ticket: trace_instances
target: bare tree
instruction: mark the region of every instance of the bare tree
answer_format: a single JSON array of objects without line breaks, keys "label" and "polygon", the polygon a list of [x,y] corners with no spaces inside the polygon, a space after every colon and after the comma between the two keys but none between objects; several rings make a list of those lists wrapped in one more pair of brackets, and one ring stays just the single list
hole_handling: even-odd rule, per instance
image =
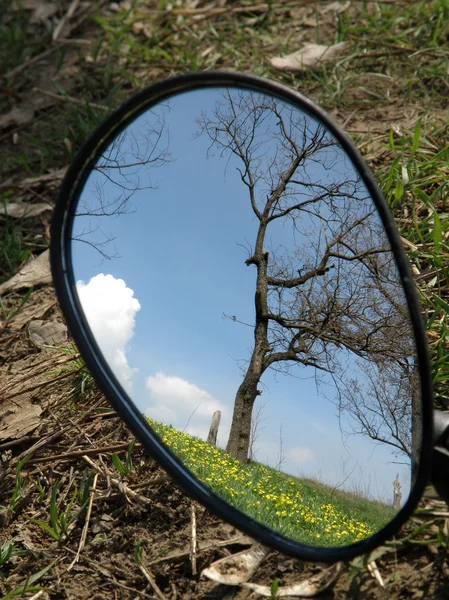
[{"label": "bare tree", "polygon": [[359,361],[359,370],[361,376],[356,377],[339,378],[337,402],[342,432],[347,436],[361,434],[370,437],[373,441],[388,445],[397,459],[397,464],[412,465],[411,476],[412,487],[416,479],[421,438],[421,417],[418,378],[414,358],[412,354],[404,356],[402,361],[396,360]]},{"label": "bare tree", "polygon": [[[235,163],[246,192],[244,201],[249,202],[255,219],[254,244],[245,263],[256,269],[254,308],[254,344],[242,383],[237,390],[227,452],[241,460],[247,460],[251,431],[252,413],[262,375],[268,369],[290,374],[295,367],[313,366],[318,373],[329,373],[336,380],[346,380],[351,374],[351,365],[355,357],[376,365],[386,359],[400,360],[409,355],[410,335],[402,291],[385,231],[363,182],[339,144],[322,124],[285,102],[257,93],[227,90],[209,113],[203,112],[198,120],[198,135],[206,135],[210,138],[209,155],[216,153]],[[275,243],[276,231],[284,234],[286,243]]]},{"label": "bare tree", "polygon": [[137,127],[134,121],[117,135],[91,168],[86,182],[75,210],[76,230],[72,239],[92,246],[103,258],[108,260],[118,256],[116,249],[111,250],[116,237],[104,230],[104,217],[112,218],[134,212],[131,199],[139,192],[158,188],[159,183],[154,179],[154,172],[171,161],[169,150],[169,130],[166,121],[166,114],[170,109],[169,105],[162,104],[155,110],[146,111],[145,118],[141,117]]}]

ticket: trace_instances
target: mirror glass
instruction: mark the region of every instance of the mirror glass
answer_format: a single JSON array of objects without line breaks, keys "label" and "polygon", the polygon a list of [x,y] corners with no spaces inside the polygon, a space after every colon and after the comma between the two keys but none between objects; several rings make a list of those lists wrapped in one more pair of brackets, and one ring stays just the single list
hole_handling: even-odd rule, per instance
[{"label": "mirror glass", "polygon": [[405,298],[390,245],[370,194],[347,154],[325,126],[303,110],[276,97],[245,89],[218,87],[179,93],[153,106],[125,126],[98,159],[88,175],[77,203],[71,237],[74,281],[79,299],[95,340],[118,381],[158,435],[202,482],[240,511],[292,539],[313,546],[341,546],[365,539],[387,524],[407,500],[415,477],[421,436],[421,410],[414,342]]}]

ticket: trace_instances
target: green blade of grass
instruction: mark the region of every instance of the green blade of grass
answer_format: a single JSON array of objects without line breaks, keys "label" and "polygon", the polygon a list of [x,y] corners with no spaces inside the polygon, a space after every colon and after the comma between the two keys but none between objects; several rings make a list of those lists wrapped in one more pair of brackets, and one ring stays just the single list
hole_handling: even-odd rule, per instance
[{"label": "green blade of grass", "polygon": [[36,587],[30,587],[48,572],[59,559],[55,559],[48,565],[40,571],[34,574],[25,582],[20,586],[11,591],[3,597],[3,600],[8,600],[16,596],[21,595],[27,592],[37,592],[41,590],[40,586]]},{"label": "green blade of grass", "polygon": [[30,519],[30,523],[31,522],[39,526],[55,540],[58,541],[60,540],[60,537],[58,533],[50,526],[46,523],[40,520],[36,519]]}]

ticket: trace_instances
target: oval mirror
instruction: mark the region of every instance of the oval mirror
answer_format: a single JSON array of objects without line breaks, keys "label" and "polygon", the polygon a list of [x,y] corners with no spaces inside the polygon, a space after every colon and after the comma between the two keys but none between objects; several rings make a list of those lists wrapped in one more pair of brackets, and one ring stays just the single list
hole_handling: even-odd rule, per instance
[{"label": "oval mirror", "polygon": [[388,212],[366,168],[349,141],[317,108],[292,92],[254,78],[205,74],[183,84],[173,79],[142,97],[97,132],[64,183],[59,220],[61,247],[52,250],[55,273],[64,261],[65,291],[59,290],[73,334],[86,360],[117,407],[135,413],[135,432],[190,492],[225,517],[267,543],[297,555],[307,549],[326,549],[321,559],[341,557],[331,550],[344,547],[356,548],[398,520],[398,514],[409,513],[425,479],[420,465],[425,427],[431,422],[422,402],[416,335],[422,335],[416,302],[403,253]]}]

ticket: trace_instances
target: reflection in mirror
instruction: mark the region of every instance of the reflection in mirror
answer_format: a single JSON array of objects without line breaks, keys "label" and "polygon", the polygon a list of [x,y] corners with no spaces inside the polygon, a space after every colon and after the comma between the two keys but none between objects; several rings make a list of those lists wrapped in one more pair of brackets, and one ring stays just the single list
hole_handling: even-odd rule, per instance
[{"label": "reflection in mirror", "polygon": [[[324,125],[296,107],[269,95],[233,88],[207,88],[176,95],[150,109],[127,125],[98,159],[79,198],[72,234],[73,269],[79,298],[95,339],[119,382],[162,439],[201,481],[238,509],[288,537],[313,546],[340,546],[364,539],[386,525],[406,501],[414,481],[421,436],[421,411],[413,341],[405,298],[384,228],[362,179],[343,150]],[[221,416],[216,441],[209,433],[213,415]]]}]

